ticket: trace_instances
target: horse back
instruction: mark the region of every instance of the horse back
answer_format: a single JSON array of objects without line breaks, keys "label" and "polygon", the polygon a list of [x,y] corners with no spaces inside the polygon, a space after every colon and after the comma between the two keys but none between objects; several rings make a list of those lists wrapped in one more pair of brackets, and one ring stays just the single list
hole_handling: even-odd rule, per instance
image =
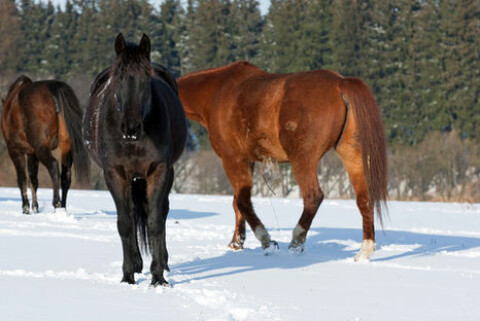
[{"label": "horse back", "polygon": [[251,159],[262,161],[271,158],[281,161],[286,161],[290,158],[289,154],[299,145],[294,142],[303,141],[314,144],[321,139],[327,139],[326,145],[330,148],[336,141],[327,137],[336,137],[341,130],[345,117],[345,106],[341,97],[340,84],[343,77],[333,71],[314,71],[282,74],[260,73],[254,73],[238,82],[225,83],[217,94],[216,101],[211,110],[209,132],[213,148],[221,154],[225,152],[225,141],[234,142],[232,152],[239,149],[248,154]]}]

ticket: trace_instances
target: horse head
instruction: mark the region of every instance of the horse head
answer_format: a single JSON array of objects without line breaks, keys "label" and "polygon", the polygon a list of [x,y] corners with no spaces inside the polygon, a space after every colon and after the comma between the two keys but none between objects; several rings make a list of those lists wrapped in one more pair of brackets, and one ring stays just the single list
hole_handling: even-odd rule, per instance
[{"label": "horse head", "polygon": [[112,78],[114,103],[119,116],[121,120],[121,131],[124,139],[132,142],[137,141],[143,136],[143,123],[151,108],[151,102],[152,98],[150,81],[154,72],[150,60],[150,52],[151,46],[149,37],[144,33],[139,45],[127,44],[121,33],[116,37],[115,46],[116,58],[111,70]]}]

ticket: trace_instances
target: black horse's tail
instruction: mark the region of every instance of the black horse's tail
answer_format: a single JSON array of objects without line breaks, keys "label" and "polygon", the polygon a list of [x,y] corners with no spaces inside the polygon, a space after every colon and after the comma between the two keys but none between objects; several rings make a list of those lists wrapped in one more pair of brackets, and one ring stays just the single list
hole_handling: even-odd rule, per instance
[{"label": "black horse's tail", "polygon": [[135,177],[131,182],[131,193],[134,206],[134,219],[138,237],[136,238],[140,244],[140,248],[145,252],[150,252],[150,246],[147,233],[147,213],[146,209],[147,203],[146,192],[147,184],[145,178]]},{"label": "black horse's tail", "polygon": [[63,112],[63,115],[67,129],[72,150],[73,164],[75,168],[76,178],[82,185],[89,182],[89,158],[82,139],[82,123],[83,113],[80,107],[79,101],[74,92],[68,85],[62,82],[51,82],[48,86],[51,93],[54,98],[58,114]]}]

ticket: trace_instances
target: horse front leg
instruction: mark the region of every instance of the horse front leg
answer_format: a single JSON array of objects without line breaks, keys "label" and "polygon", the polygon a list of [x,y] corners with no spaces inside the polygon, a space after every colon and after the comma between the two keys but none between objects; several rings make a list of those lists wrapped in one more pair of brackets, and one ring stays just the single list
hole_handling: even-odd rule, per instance
[{"label": "horse front leg", "polygon": [[[151,269],[152,278],[151,285],[156,286],[161,285],[165,286],[169,284],[164,277],[164,271],[169,271],[168,260],[168,252],[166,244],[166,221],[169,210],[169,195],[171,187],[172,187],[174,174],[172,168],[165,173],[164,186],[160,189],[152,188],[152,194],[149,200],[152,200],[151,207],[152,211],[149,213],[148,220],[148,230],[151,247],[152,257]],[[158,196],[154,195],[158,193]]]},{"label": "horse front leg", "polygon": [[268,232],[263,224],[254,211],[251,200],[252,178],[252,173],[250,163],[244,159],[232,159],[222,158],[225,171],[234,190],[234,196],[233,205],[236,215],[236,226],[232,241],[234,250],[242,248],[245,237],[245,220],[250,226],[256,237],[260,242],[266,254],[278,249],[278,243],[272,240]]},{"label": "horse front leg", "polygon": [[117,228],[122,241],[123,257],[123,263],[122,267],[123,275],[121,282],[125,282],[131,284],[135,284],[134,272],[141,272],[142,260],[138,248],[138,244],[136,238],[136,228],[133,216],[133,203],[131,199],[131,194],[130,185],[126,180],[122,178],[114,171],[104,171],[107,186],[114,200],[117,211]]}]

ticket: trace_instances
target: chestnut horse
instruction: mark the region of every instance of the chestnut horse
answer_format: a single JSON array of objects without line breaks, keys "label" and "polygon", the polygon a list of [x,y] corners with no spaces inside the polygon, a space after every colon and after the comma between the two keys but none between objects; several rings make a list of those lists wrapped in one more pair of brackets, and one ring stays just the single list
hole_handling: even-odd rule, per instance
[{"label": "chestnut horse", "polygon": [[283,74],[268,73],[245,61],[240,61],[222,67],[191,73],[177,79],[180,97],[188,118],[201,124],[207,129],[212,148],[222,160],[225,171],[234,189],[233,207],[236,215],[236,226],[230,246],[234,249],[242,249],[245,238],[245,221],[247,221],[266,252],[277,246],[254,211],[251,200],[252,177],[253,163],[269,161],[290,162],[294,176],[301,189],[304,205],[303,213],[294,230],[289,249],[300,252],[304,249],[307,233],[324,196],[318,184],[317,169],[319,161],[328,150],[334,147],[343,162],[356,194],[356,201],[363,220],[363,241],[356,259],[369,259],[375,248],[374,225],[374,211],[382,218],[382,206],[386,206],[387,190],[387,168],[386,145],[380,112],[372,93],[364,82],[356,78],[345,78],[335,72],[322,70]]},{"label": "chestnut horse", "polygon": [[138,243],[144,248],[152,253],[151,273],[153,286],[168,284],[163,275],[165,270],[169,271],[165,226],[169,208],[169,194],[173,183],[174,173],[173,165],[179,158],[185,146],[187,129],[185,113],[176,93],[177,88],[174,79],[163,67],[150,63],[150,39],[144,34],[139,46],[127,44],[120,33],[115,40],[116,57],[112,66],[99,74],[93,84],[89,104],[86,110],[83,122],[83,137],[90,155],[103,169],[106,182],[117,208],[117,226],[122,241],[123,253],[123,277],[122,282],[135,283],[134,274],[142,271],[143,263]]},{"label": "chestnut horse", "polygon": [[[38,184],[37,176],[39,161],[46,166],[51,178],[53,186],[53,204],[55,208],[66,207],[67,192],[71,184],[71,168],[74,163],[77,180],[83,183],[88,181],[89,164],[88,157],[81,138],[81,131],[82,111],[74,91],[65,83],[60,81],[50,80],[32,82],[30,78],[23,75],[14,81],[10,87],[6,98],[3,104],[3,110],[1,124],[9,155],[13,162],[16,170],[18,185],[21,191],[23,214],[30,214],[27,192],[27,178],[25,166],[25,154],[28,159],[28,167],[32,196],[32,212],[38,212],[37,192]],[[50,151],[60,148],[62,170],[60,175],[57,161]],[[60,181],[61,179],[62,196],[60,201],[59,192]]]}]

